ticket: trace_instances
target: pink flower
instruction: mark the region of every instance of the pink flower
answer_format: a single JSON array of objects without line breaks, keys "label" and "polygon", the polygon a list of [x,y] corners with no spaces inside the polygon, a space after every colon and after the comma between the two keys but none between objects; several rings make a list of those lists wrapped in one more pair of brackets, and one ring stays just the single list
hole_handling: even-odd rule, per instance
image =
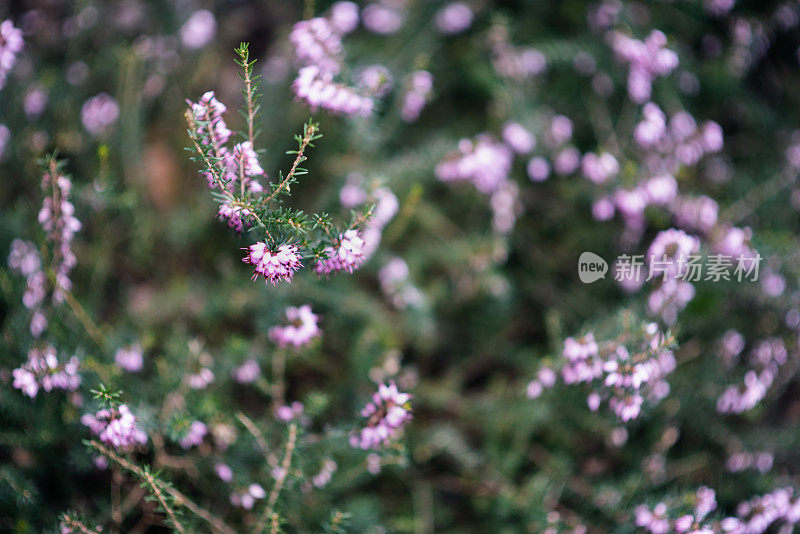
[{"label": "pink flower", "polygon": [[137,344],[122,348],[117,351],[115,355],[115,362],[123,369],[130,372],[135,372],[140,371],[143,367],[143,358],[141,346]]},{"label": "pink flower", "polygon": [[536,140],[533,134],[517,122],[510,121],[504,125],[502,133],[503,140],[518,154],[526,154],[532,151],[536,145]]},{"label": "pink flower", "polygon": [[370,116],[373,110],[374,102],[370,97],[359,94],[353,88],[334,82],[332,72],[321,69],[318,65],[312,65],[301,68],[292,86],[295,96],[307,104],[314,110],[321,108],[334,114],[340,114],[354,116]]},{"label": "pink flower", "polygon": [[138,444],[147,444],[147,434],[137,426],[136,418],[125,404],[119,406],[100,410],[95,414],[84,414],[81,418],[81,422],[86,426],[105,443],[116,448],[125,449],[133,448]]},{"label": "pink flower", "polygon": [[378,392],[374,393],[372,399],[361,412],[362,416],[368,419],[365,427],[358,432],[351,435],[350,441],[351,447],[365,449],[378,449],[382,446],[388,445],[397,436],[412,417],[409,403],[411,395],[399,392],[396,386],[393,382],[388,385],[380,384]]},{"label": "pink flower", "polygon": [[296,349],[308,344],[315,337],[319,336],[321,332],[318,326],[319,317],[311,311],[310,305],[304,305],[299,307],[288,307],[285,312],[286,318],[290,324],[283,326],[274,326],[269,331],[269,336],[271,340],[281,347],[292,346]]},{"label": "pink flower", "polygon": [[82,380],[78,373],[79,361],[75,356],[63,363],[59,362],[55,347],[46,344],[42,349],[31,348],[28,353],[28,360],[18,368],[12,371],[13,381],[13,387],[20,390],[26,395],[32,398],[36,396],[40,388],[47,392],[56,389],[71,391],[76,391]]},{"label": "pink flower", "polygon": [[352,274],[364,261],[364,255],[363,251],[365,243],[360,236],[358,230],[350,229],[341,234],[333,246],[326,247],[324,250],[325,256],[317,261],[314,268],[317,275],[326,275],[334,272],[345,271]]},{"label": "pink flower", "polygon": [[469,6],[463,2],[457,1],[448,4],[437,12],[435,19],[436,25],[440,32],[451,35],[461,33],[469,28],[473,19],[473,13]]},{"label": "pink flower", "polygon": [[84,104],[81,110],[81,119],[84,126],[88,132],[94,136],[98,136],[104,133],[110,126],[116,122],[119,116],[119,107],[116,100],[111,96],[105,93],[101,93],[87,100]]},{"label": "pink flower", "polygon": [[199,421],[193,421],[190,425],[185,435],[181,438],[179,442],[182,448],[186,450],[190,449],[201,444],[208,430],[206,425]]},{"label": "pink flower", "polygon": [[278,246],[276,250],[271,251],[265,242],[258,242],[248,247],[248,253],[242,261],[255,265],[253,279],[263,276],[266,281],[276,285],[280,281],[291,282],[295,273],[302,265],[298,247],[293,244],[285,244]]},{"label": "pink flower", "polygon": [[200,49],[207,45],[215,37],[217,25],[214,15],[209,10],[198,10],[192,14],[189,18],[183,25],[180,30],[181,41],[186,48],[193,49]]},{"label": "pink flower", "polygon": [[9,73],[12,69],[16,61],[16,57],[24,46],[23,35],[21,30],[13,26],[11,20],[5,20],[0,25],[0,89],[2,89]]},{"label": "pink flower", "polygon": [[219,148],[226,144],[233,133],[228,128],[222,116],[227,110],[226,106],[219,101],[216,97],[214,91],[208,91],[201,96],[200,100],[196,103],[187,100],[193,115],[195,121],[202,123],[202,126],[198,126],[198,131],[204,144],[212,143]]},{"label": "pink flower", "polygon": [[513,162],[513,152],[507,145],[486,134],[480,134],[474,140],[462,139],[458,145],[458,150],[448,154],[437,165],[435,171],[438,179],[445,182],[462,181],[471,181],[479,191],[485,194],[490,194],[499,189],[501,185],[507,181]]},{"label": "pink flower", "polygon": [[254,382],[261,374],[259,364],[253,359],[248,359],[240,366],[234,369],[232,373],[232,376],[235,381],[241,384],[246,384]]}]

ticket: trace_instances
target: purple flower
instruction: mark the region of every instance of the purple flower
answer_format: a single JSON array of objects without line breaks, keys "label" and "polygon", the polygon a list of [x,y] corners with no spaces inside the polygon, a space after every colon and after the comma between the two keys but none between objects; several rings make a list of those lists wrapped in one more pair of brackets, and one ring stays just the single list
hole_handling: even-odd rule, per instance
[{"label": "purple flower", "polygon": [[372,401],[368,403],[361,412],[362,417],[368,418],[365,427],[358,432],[351,435],[350,441],[351,447],[365,449],[378,449],[388,444],[400,434],[403,428],[412,417],[409,402],[412,397],[408,394],[399,392],[396,386],[393,382],[388,385],[380,384],[377,392],[373,394]]},{"label": "purple flower", "polygon": [[259,377],[261,373],[259,365],[254,359],[248,359],[240,366],[234,369],[232,373],[232,377],[237,383],[244,384],[252,383]]},{"label": "purple flower", "polygon": [[119,116],[119,107],[116,100],[111,96],[105,93],[101,93],[87,100],[84,104],[81,110],[81,118],[83,125],[88,132],[94,136],[99,136],[105,133],[109,127],[115,123]]},{"label": "purple flower", "polygon": [[533,134],[517,122],[509,121],[503,127],[502,136],[504,141],[518,154],[526,154],[532,151],[536,145],[536,140]]},{"label": "purple flower", "polygon": [[451,35],[461,33],[469,28],[473,19],[473,13],[469,6],[464,2],[456,1],[448,4],[438,11],[435,17],[435,23],[440,32]]},{"label": "purple flower", "polygon": [[217,147],[218,149],[227,143],[232,134],[231,130],[229,130],[222,116],[227,111],[227,107],[216,98],[214,91],[208,91],[201,96],[200,100],[196,103],[187,100],[193,115],[195,121],[204,124],[197,129],[202,139],[202,142],[206,145],[210,143]]},{"label": "purple flower", "polygon": [[84,414],[81,418],[81,422],[86,426],[105,443],[119,449],[129,449],[141,444],[147,444],[147,436],[144,431],[137,426],[136,418],[125,404],[105,409],[101,409],[95,414]]},{"label": "purple flower", "polygon": [[598,155],[592,152],[587,152],[582,159],[582,173],[588,180],[596,184],[602,184],[618,174],[619,170],[619,165],[616,159],[610,153],[602,153]]},{"label": "purple flower", "polygon": [[186,450],[190,449],[201,444],[208,430],[206,425],[199,421],[193,421],[190,425],[184,436],[180,439],[179,443],[182,448]]},{"label": "purple flower", "polygon": [[316,261],[314,268],[315,272],[319,275],[325,275],[340,271],[345,271],[352,274],[364,261],[364,251],[365,243],[360,236],[357,230],[352,229],[340,234],[333,246],[329,246],[324,249],[324,256]]},{"label": "purple flower", "polygon": [[310,20],[301,21],[295,24],[289,36],[290,41],[294,47],[297,60],[303,66],[316,66],[323,73],[334,75],[338,73],[341,67],[343,51],[340,33],[332,27],[331,23],[325,18],[318,17]]},{"label": "purple flower", "polygon": [[140,371],[143,367],[143,358],[142,349],[140,345],[137,344],[121,348],[115,353],[115,361],[119,367],[127,371],[132,372]]},{"label": "purple flower", "polygon": [[17,56],[24,46],[23,35],[21,30],[13,26],[11,20],[5,20],[0,25],[0,90],[4,86],[8,75],[14,66]]},{"label": "purple flower", "polygon": [[530,179],[535,182],[543,182],[549,177],[550,171],[550,166],[545,158],[538,156],[530,159],[527,165],[527,173]]},{"label": "purple flower", "polygon": [[262,275],[266,281],[276,285],[280,281],[291,283],[295,272],[302,266],[298,245],[284,244],[279,246],[273,252],[265,242],[258,242],[248,247],[248,253],[242,261],[254,265],[253,281]]},{"label": "purple flower", "polygon": [[499,189],[502,184],[507,181],[513,161],[513,153],[505,144],[497,141],[492,137],[486,134],[481,134],[473,140],[463,139],[459,142],[458,151],[451,152],[441,161],[437,165],[435,171],[438,178],[444,182],[459,181],[471,181],[481,193],[489,194]]},{"label": "purple flower", "polygon": [[405,13],[398,8],[383,4],[379,2],[370,4],[363,9],[362,16],[364,27],[371,32],[382,35],[393,34],[400,30],[405,22]]},{"label": "purple flower", "polygon": [[285,314],[287,320],[289,324],[282,326],[275,326],[269,329],[269,338],[280,347],[292,346],[296,349],[308,344],[315,337],[317,337],[322,333],[318,326],[319,317],[311,311],[310,305],[305,305],[298,307],[291,306],[286,309]]},{"label": "purple flower", "polygon": [[55,347],[46,344],[43,349],[31,348],[28,353],[28,360],[18,368],[12,371],[13,381],[13,387],[20,390],[26,395],[32,398],[36,396],[40,388],[47,392],[56,389],[71,391],[76,391],[82,380],[78,373],[79,361],[75,356],[63,363],[59,362]]},{"label": "purple flower", "polygon": [[653,79],[659,76],[666,76],[678,66],[679,62],[677,54],[666,48],[667,38],[662,32],[655,30],[643,41],[636,40],[616,31],[612,35],[612,45],[618,60],[629,64],[628,87],[628,92],[633,102],[644,103],[650,98]]},{"label": "purple flower", "polygon": [[358,5],[350,1],[337,1],[331,6],[329,14],[331,26],[338,32],[342,34],[346,34],[355,30],[359,22],[359,12]]},{"label": "purple flower", "polygon": [[198,10],[192,14],[180,29],[180,36],[184,47],[191,49],[197,49],[202,48],[208,44],[213,39],[216,34],[217,23],[213,14],[207,10]]},{"label": "purple flower", "polygon": [[370,116],[374,106],[373,100],[369,97],[358,94],[355,90],[342,84],[335,83],[331,72],[321,69],[317,64],[301,68],[292,86],[295,96],[306,103],[314,110],[321,108],[334,114],[340,114],[354,116]]},{"label": "purple flower", "polygon": [[433,86],[433,77],[431,73],[423,70],[419,70],[412,73],[409,77],[409,81],[405,93],[402,98],[401,113],[402,120],[408,123],[415,122],[419,117],[426,103],[430,98]]},{"label": "purple flower", "polygon": [[227,482],[231,482],[233,478],[233,472],[229,465],[222,463],[217,463],[214,468],[217,475],[222,481]]}]

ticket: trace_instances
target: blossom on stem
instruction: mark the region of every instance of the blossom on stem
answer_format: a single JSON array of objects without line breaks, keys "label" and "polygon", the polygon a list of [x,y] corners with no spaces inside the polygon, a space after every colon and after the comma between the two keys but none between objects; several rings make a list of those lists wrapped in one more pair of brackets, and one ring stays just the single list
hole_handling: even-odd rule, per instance
[{"label": "blossom on stem", "polygon": [[364,261],[364,251],[365,243],[362,239],[358,231],[354,229],[350,229],[341,234],[331,247],[329,246],[324,249],[324,256],[316,261],[314,268],[315,272],[319,275],[326,275],[340,271],[345,271],[352,274]]},{"label": "blossom on stem", "polygon": [[125,404],[104,408],[93,414],[84,414],[81,418],[81,422],[86,426],[105,443],[119,449],[129,449],[134,447],[138,444],[147,444],[147,434],[137,426],[136,418]]},{"label": "blossom on stem", "polygon": [[20,390],[26,395],[32,398],[36,396],[40,388],[47,392],[56,389],[68,391],[75,391],[81,383],[81,378],[78,373],[79,361],[75,355],[63,363],[59,362],[55,347],[46,344],[42,349],[31,348],[28,353],[28,360],[18,368],[12,371],[13,381],[13,387]]},{"label": "blossom on stem", "polygon": [[298,245],[290,244],[284,244],[277,247],[274,251],[264,242],[259,242],[249,246],[247,255],[243,258],[243,262],[254,265],[253,281],[262,275],[266,281],[276,285],[280,281],[291,282],[295,273],[302,265]]},{"label": "blossom on stem", "polygon": [[401,433],[404,426],[412,417],[409,403],[411,395],[399,392],[395,384],[391,381],[390,385],[380,384],[377,392],[373,394],[372,401],[368,403],[361,412],[362,417],[368,418],[365,427],[350,436],[351,447],[365,449],[378,449],[388,444]]},{"label": "blossom on stem", "polygon": [[319,317],[312,312],[310,305],[306,304],[299,307],[289,306],[284,313],[289,324],[278,326],[273,326],[269,331],[269,338],[280,347],[292,346],[296,349],[308,344],[315,337],[317,337],[322,333],[318,326]]},{"label": "blossom on stem", "polygon": [[10,20],[5,20],[0,25],[0,90],[4,86],[8,75],[16,63],[16,58],[23,48],[24,44],[22,31],[14,26]]}]

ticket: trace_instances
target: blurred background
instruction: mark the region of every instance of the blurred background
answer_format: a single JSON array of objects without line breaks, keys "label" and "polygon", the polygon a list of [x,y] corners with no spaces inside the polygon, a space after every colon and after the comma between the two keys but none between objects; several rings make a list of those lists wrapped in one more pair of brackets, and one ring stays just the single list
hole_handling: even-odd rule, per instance
[{"label": "blurred background", "polygon": [[[12,374],[36,342],[23,299],[27,280],[3,262],[0,273],[0,531],[56,532],[59,514],[70,509],[109,532],[161,532],[169,527],[138,492],[135,479],[98,460],[80,441],[90,436],[78,419],[96,407],[90,391],[102,381],[121,391],[154,443],[132,457],[160,469],[163,478],[242,533],[252,530],[256,513],[231,503],[229,496],[256,482],[270,489],[274,459],[282,454],[287,425],[272,412],[276,357],[285,358],[285,399],[305,406],[295,466],[278,504],[286,532],[319,532],[337,509],[348,515],[347,532],[634,532],[636,505],[676,500],[704,485],[717,490],[716,518],[737,514],[737,503],[796,482],[799,471],[798,234],[800,147],[800,3],[737,0],[613,1],[374,0],[356,3],[353,27],[340,29],[342,69],[337,80],[374,99],[369,117],[350,117],[311,108],[291,90],[301,63],[289,35],[296,22],[318,16],[345,25],[350,10],[326,1],[0,1],[0,18],[22,31],[23,41],[0,91],[0,253],[9,255],[15,238],[45,243],[37,217],[42,201],[40,158],[56,150],[73,182],[71,200],[82,226],[72,245],[78,262],[71,274],[75,303],[52,307],[43,339],[82,361],[82,385],[76,393],[25,396],[11,386]],[[230,129],[243,129],[241,87],[232,49],[247,41],[262,79],[261,164],[271,178],[291,167],[294,136],[312,116],[324,134],[309,154],[308,173],[293,189],[289,205],[349,222],[351,208],[366,202],[387,210],[370,232],[375,249],[357,272],[320,280],[308,269],[278,287],[252,281],[241,250],[257,239],[217,220],[217,206],[187,152],[186,104],[212,89],[227,108]],[[649,320],[674,333],[678,345],[668,395],[625,423],[604,406],[596,413],[587,407],[588,385],[530,386],[542,369],[561,371],[565,338],[592,332],[598,340],[614,338]],[[703,255],[719,252],[741,229],[745,245],[763,256],[757,283],[699,281],[685,303],[653,307],[653,284],[624,287],[610,276],[589,286],[577,280],[577,258],[585,250],[611,261],[621,254],[645,254],[656,235],[672,226],[699,236]],[[413,396],[414,418],[394,447],[370,453],[350,448],[346,439],[378,382],[391,380]],[[717,401],[729,386],[746,390],[744,376],[758,365],[743,355],[775,338],[789,353],[752,409],[722,414]],[[643,60],[625,54],[619,35],[642,41],[659,29],[680,63],[670,69],[648,69],[653,88],[643,100],[631,92],[631,73]],[[311,347],[279,355],[268,334],[289,306],[310,303],[324,333]],[[674,134],[687,124],[686,157],[673,146],[646,150],[634,130],[648,119],[645,102],[657,104]],[[488,188],[443,166],[481,147],[487,150],[469,164],[502,185]],[[114,364],[114,352],[133,343],[142,346],[144,369],[130,374]],[[202,445],[185,452],[178,444],[187,420],[203,420],[210,430]],[[185,373],[210,368],[216,380],[204,390],[184,389]],[[590,154],[613,154],[610,177],[593,178]],[[241,385],[231,375],[251,358],[261,370],[258,380]],[[644,194],[649,180],[667,173],[666,200]],[[535,147],[514,147],[525,135],[506,131],[513,122],[535,137]],[[328,459],[338,465],[328,483],[311,482]],[[687,140],[715,128],[720,126],[724,142]],[[223,461],[233,469],[233,481],[221,481],[214,466]],[[8,64],[8,36],[0,37],[0,68]],[[241,414],[255,423],[268,450],[242,422]],[[209,527],[188,516],[196,532]]]}]

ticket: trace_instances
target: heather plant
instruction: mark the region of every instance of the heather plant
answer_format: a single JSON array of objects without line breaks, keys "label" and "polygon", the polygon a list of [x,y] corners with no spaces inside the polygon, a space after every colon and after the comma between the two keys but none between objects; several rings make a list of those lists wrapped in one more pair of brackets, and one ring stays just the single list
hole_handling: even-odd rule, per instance
[{"label": "heather plant", "polygon": [[798,227],[800,9],[796,3],[721,0],[516,2],[476,1],[132,2],[0,2],[0,250],[7,259],[0,267],[0,530],[16,532],[792,532],[800,522],[796,433],[800,339]]}]

